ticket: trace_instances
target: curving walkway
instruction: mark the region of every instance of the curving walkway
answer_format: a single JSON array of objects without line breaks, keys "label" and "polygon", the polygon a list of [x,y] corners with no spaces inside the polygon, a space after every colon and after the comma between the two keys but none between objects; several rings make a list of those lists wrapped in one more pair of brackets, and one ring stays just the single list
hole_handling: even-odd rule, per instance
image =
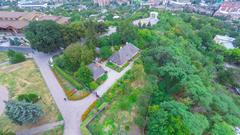
[{"label": "curving walkway", "polygon": [[[35,52],[37,53],[34,53],[33,57],[36,62],[50,92],[55,101],[57,106],[63,117],[64,121],[64,135],[81,135],[80,128],[81,120],[80,120],[82,115],[89,106],[97,99],[95,95],[91,94],[87,97],[81,100],[77,101],[65,101],[66,96],[62,88],[51,70],[49,66],[48,61],[53,55],[40,53]],[[103,65],[103,68],[108,71],[108,79],[100,86],[95,90],[98,94],[100,96],[101,96],[119,79],[129,70],[130,70],[133,64],[133,62],[132,62],[121,72],[119,73]]]}]

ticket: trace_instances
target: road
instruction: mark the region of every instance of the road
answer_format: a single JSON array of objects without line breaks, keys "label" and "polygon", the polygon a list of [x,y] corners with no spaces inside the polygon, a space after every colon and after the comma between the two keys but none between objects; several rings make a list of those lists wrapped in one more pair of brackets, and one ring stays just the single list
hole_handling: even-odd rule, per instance
[{"label": "road", "polygon": [[26,53],[31,53],[33,50],[32,49],[28,47],[24,47],[12,46],[7,47],[3,46],[0,46],[0,51],[14,50],[15,51]]},{"label": "road", "polygon": [[[38,66],[41,73],[52,96],[54,99],[59,110],[63,117],[64,121],[64,135],[81,135],[80,128],[81,121],[81,117],[82,115],[89,106],[97,99],[95,95],[91,94],[85,98],[81,100],[77,101],[65,101],[66,96],[63,90],[50,68],[48,62],[52,55],[40,53],[34,53],[33,57],[35,61]],[[103,65],[103,68],[108,71],[108,79],[100,86],[95,90],[98,94],[100,96],[101,96],[119,79],[129,70],[130,70],[133,64],[134,63],[130,63],[123,71],[119,73]]]}]

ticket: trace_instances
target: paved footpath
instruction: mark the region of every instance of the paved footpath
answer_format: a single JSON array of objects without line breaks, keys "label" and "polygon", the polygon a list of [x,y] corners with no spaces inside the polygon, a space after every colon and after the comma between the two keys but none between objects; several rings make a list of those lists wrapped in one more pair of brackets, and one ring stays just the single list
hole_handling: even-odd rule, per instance
[{"label": "paved footpath", "polygon": [[60,125],[63,125],[64,122],[63,121],[59,121],[59,122],[50,123],[43,125],[42,125],[38,127],[33,128],[21,131],[22,132],[17,132],[16,135],[32,135],[44,132],[45,131],[47,131],[55,128]]},{"label": "paved footpath", "polygon": [[[77,101],[65,101],[66,96],[63,90],[50,68],[48,62],[52,55],[40,53],[35,53],[33,56],[35,61],[39,68],[42,75],[51,94],[54,99],[59,110],[63,117],[64,121],[64,135],[81,135],[80,128],[81,121],[81,117],[82,115],[89,106],[97,99],[95,95],[91,94],[85,98],[81,100]],[[132,67],[133,63],[130,63],[123,71],[119,73],[111,69],[106,67],[103,64],[103,68],[105,68],[108,72],[108,78],[102,85],[98,87],[95,91],[101,96],[119,79]]]}]

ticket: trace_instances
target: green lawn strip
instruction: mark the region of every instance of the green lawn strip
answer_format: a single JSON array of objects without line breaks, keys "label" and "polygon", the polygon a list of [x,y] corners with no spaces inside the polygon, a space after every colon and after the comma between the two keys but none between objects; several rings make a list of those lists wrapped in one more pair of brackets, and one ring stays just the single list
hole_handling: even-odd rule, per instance
[{"label": "green lawn strip", "polygon": [[58,66],[54,65],[52,68],[66,80],[70,82],[75,88],[76,86],[76,89],[81,90],[83,89],[83,86],[79,83],[73,78],[65,72],[60,68]]},{"label": "green lawn strip", "polygon": [[[64,90],[64,91],[67,96],[69,100],[79,100],[84,98],[90,94],[88,90],[84,89],[83,88],[79,83],[72,78],[71,77],[71,76],[66,73],[58,67],[53,65],[52,70],[54,73],[56,77],[57,78],[59,83]],[[78,92],[74,94],[70,91],[74,88],[71,87],[74,87],[78,89]],[[73,86],[70,86],[67,84],[65,83],[69,83]],[[82,88],[80,89],[77,88]],[[69,81],[70,80],[72,81]]]},{"label": "green lawn strip", "polygon": [[108,67],[118,72],[121,72],[124,68],[128,66],[129,62],[128,62],[121,67],[120,67],[116,65],[111,62],[107,62],[106,65]]}]

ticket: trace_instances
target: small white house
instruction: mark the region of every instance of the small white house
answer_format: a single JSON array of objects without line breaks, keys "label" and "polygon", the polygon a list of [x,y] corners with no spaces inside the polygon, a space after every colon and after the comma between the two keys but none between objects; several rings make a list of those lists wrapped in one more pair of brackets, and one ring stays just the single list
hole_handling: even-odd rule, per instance
[{"label": "small white house", "polygon": [[233,41],[236,39],[231,37],[225,35],[225,36],[220,35],[216,35],[214,38],[214,40],[216,43],[221,45],[228,49],[232,49],[236,48],[233,46]]},{"label": "small white house", "polygon": [[150,12],[150,16],[147,18],[140,19],[133,21],[133,24],[136,26],[142,25],[141,26],[150,24],[151,26],[157,24],[159,20],[158,17],[157,19],[158,13],[156,12]]}]

